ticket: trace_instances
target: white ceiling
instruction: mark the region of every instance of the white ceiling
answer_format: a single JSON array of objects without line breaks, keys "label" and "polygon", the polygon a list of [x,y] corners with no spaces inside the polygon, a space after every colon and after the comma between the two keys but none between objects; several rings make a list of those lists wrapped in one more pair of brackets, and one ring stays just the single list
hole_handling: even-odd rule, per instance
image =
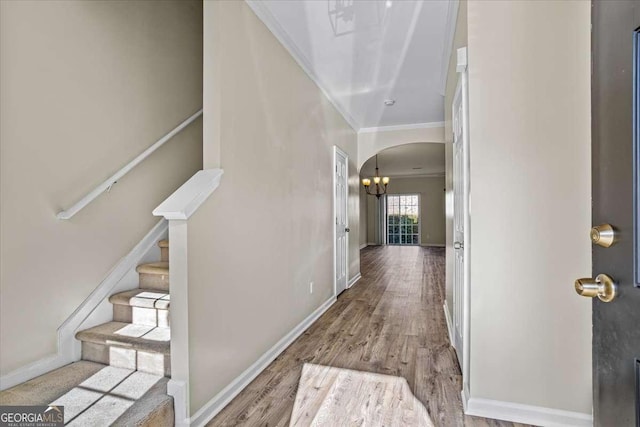
[{"label": "white ceiling", "polygon": [[[355,129],[400,125],[440,122],[444,119],[443,94],[457,8],[457,0],[377,0],[373,1],[355,0],[248,0],[249,5],[322,89]],[[396,99],[395,105],[389,108],[383,104],[386,99]]]},{"label": "white ceiling", "polygon": [[[440,176],[444,175],[445,169],[445,145],[441,143],[413,143],[390,148],[382,151],[378,155],[378,163],[380,176],[398,177],[409,176]],[[375,173],[375,156],[365,162],[360,173],[361,177],[372,177]]]}]

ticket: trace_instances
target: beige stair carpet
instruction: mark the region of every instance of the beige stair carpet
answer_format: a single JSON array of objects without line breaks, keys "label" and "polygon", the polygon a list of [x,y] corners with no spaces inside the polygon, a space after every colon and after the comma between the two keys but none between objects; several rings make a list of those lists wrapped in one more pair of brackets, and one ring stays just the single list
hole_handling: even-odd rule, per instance
[{"label": "beige stair carpet", "polygon": [[79,361],[58,369],[9,389],[0,393],[0,405],[43,405],[64,406],[65,425],[83,427],[103,427],[107,426],[130,427],[171,427],[174,421],[173,398],[167,395],[168,378],[128,369],[119,368],[86,361]]},{"label": "beige stair carpet", "polygon": [[369,427],[380,426],[417,426],[434,427],[425,406],[413,395],[405,378],[312,364],[304,364],[289,426],[301,427],[314,426],[365,426]]}]

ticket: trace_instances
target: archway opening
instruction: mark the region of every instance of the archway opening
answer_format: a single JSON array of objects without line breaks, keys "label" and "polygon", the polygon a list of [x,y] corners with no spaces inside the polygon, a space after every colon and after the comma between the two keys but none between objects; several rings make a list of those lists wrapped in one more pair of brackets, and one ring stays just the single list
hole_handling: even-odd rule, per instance
[{"label": "archway opening", "polygon": [[[441,143],[409,143],[382,150],[365,161],[360,171],[360,242],[361,248],[371,245],[412,245],[444,247],[446,238],[445,217],[445,145]],[[385,187],[381,179],[377,189],[372,178],[375,176],[376,156],[380,177],[389,177],[389,182]],[[362,179],[371,179],[371,184],[368,189],[362,185]]]}]

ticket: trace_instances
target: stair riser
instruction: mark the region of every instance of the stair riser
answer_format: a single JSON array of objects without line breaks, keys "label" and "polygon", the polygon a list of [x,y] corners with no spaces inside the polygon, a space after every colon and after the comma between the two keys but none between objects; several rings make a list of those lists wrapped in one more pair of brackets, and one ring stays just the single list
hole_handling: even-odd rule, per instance
[{"label": "stair riser", "polygon": [[120,322],[151,326],[170,327],[169,321],[169,310],[162,310],[150,308],[133,307],[122,305],[113,305],[113,320]]},{"label": "stair riser", "polygon": [[136,370],[152,374],[170,377],[171,374],[170,369],[171,365],[170,360],[170,355],[166,355],[159,353],[138,351],[134,349],[87,342],[82,342],[82,359],[89,361],[126,369]]},{"label": "stair riser", "polygon": [[169,292],[169,275],[164,275],[143,273],[139,273],[139,287],[149,289],[162,291]]},{"label": "stair riser", "polygon": [[131,423],[130,420],[124,419],[120,419],[111,425],[111,427],[173,427],[175,426],[175,416],[173,399],[168,399],[157,407],[140,422],[138,423]]},{"label": "stair riser", "polygon": [[169,248],[167,247],[162,247],[164,248],[160,248],[161,254],[161,261],[168,262],[169,260]]}]

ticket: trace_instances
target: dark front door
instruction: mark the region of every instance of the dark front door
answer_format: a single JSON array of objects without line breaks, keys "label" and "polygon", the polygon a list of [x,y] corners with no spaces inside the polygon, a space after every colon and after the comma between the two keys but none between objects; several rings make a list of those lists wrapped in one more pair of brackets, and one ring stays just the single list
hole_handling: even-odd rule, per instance
[{"label": "dark front door", "polygon": [[[640,425],[638,410],[640,370],[640,288],[639,243],[637,223],[640,202],[638,133],[638,92],[640,88],[638,77],[638,30],[640,26],[640,0],[625,1],[597,0],[593,2],[592,29],[593,72],[592,77],[592,171],[593,219],[594,225],[609,224],[613,226],[618,242],[606,247],[593,244],[593,277],[604,272],[617,283],[617,296],[609,303],[597,298],[593,300],[593,388],[595,426],[611,427]],[[602,229],[601,239],[606,237],[606,229]]]}]

